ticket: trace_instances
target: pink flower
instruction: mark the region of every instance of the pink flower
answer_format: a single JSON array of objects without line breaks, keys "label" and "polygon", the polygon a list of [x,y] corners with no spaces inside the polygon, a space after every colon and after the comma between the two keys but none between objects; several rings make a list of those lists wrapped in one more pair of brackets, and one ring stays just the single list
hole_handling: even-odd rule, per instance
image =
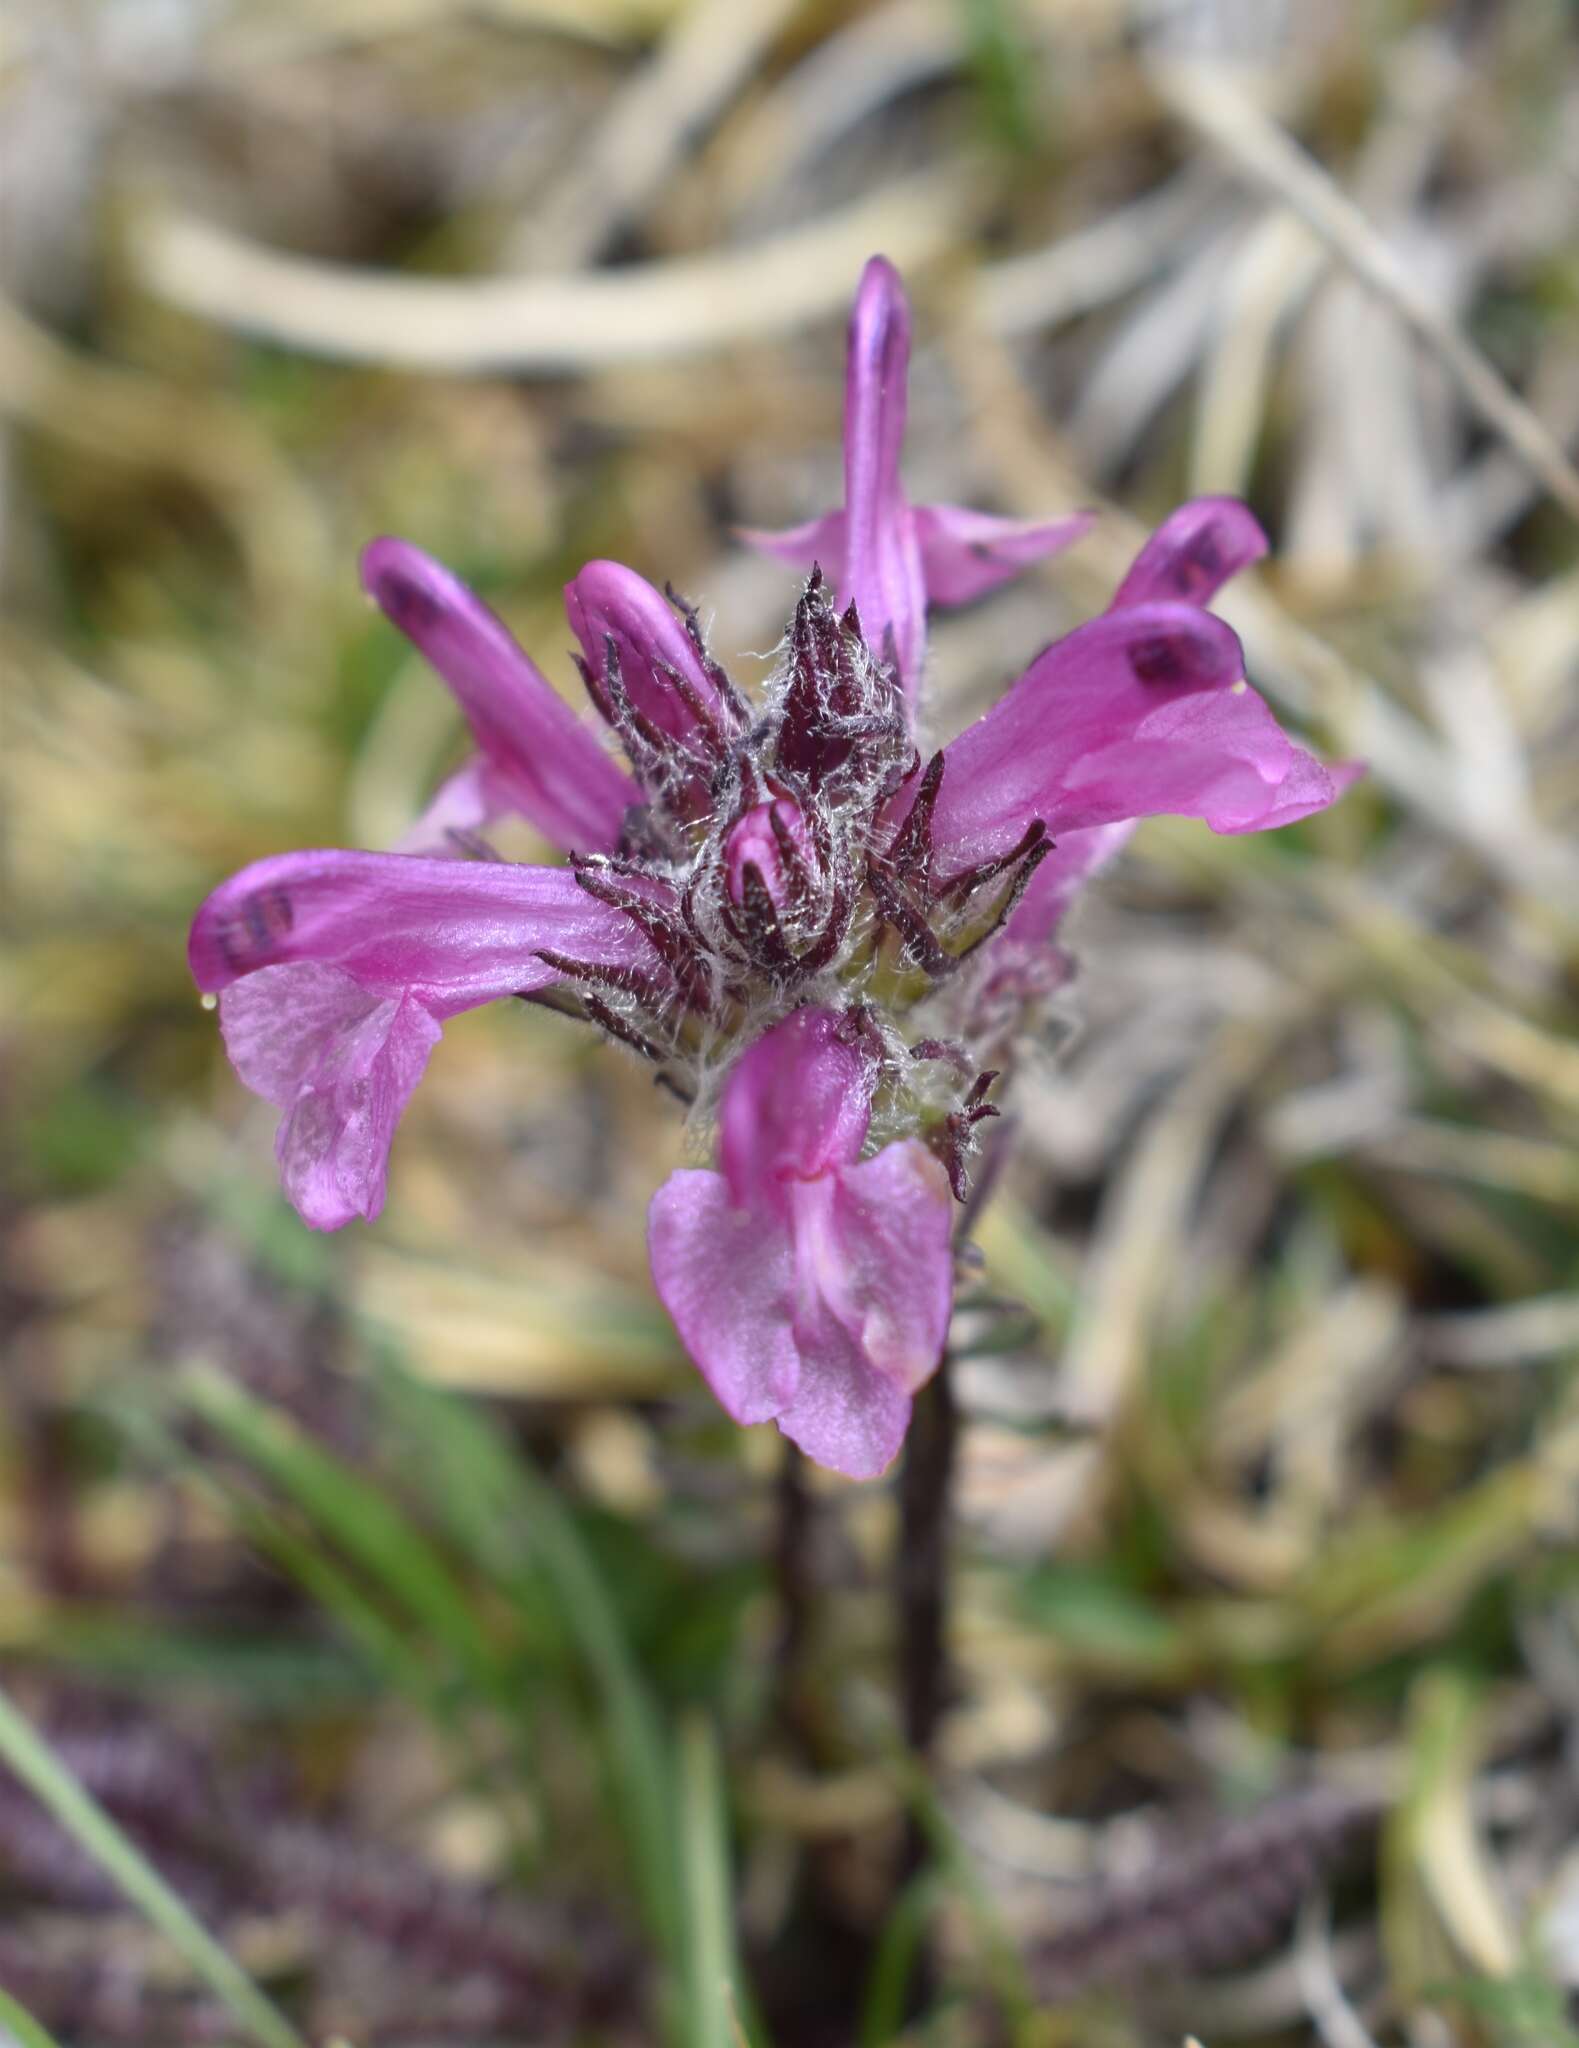
[{"label": "pink flower", "polygon": [[[476,745],[396,853],[310,852],[260,861],[214,891],[193,923],[190,960],[200,988],[218,993],[224,1042],[244,1082],[281,1109],[278,1150],[284,1189],[309,1225],[326,1229],[380,1213],[394,1128],[449,1017],[494,998],[542,996],[638,1053],[700,1118],[718,1111],[721,1171],[675,1174],[651,1207],[653,1276],[688,1348],[727,1411],[741,1421],[772,1419],[813,1457],[857,1477],[883,1469],[945,1341],[950,1295],[949,1192],[960,1198],[1001,1056],[1067,967],[1050,942],[1073,894],[1143,816],[1170,811],[1234,834],[1286,823],[1329,805],[1358,771],[1325,766],[1290,741],[1245,679],[1238,640],[1204,605],[1266,542],[1242,505],[1208,498],[1179,509],[1146,544],[1105,614],[1043,650],[995,707],[924,762],[913,743],[928,602],[963,602],[1077,535],[1083,517],[1029,527],[952,507],[910,507],[899,484],[910,317],[896,275],[880,258],[864,274],[851,327],[844,509],[769,545],[797,560],[815,552],[840,582],[837,604],[818,569],[802,587],[765,702],[751,704],[708,650],[694,609],[614,562],[591,562],[565,590],[595,724],[571,711],[491,611],[409,543],[380,539],[363,556],[366,588],[452,687]],[[510,812],[527,818],[569,857],[568,867],[499,860],[478,833]]]},{"label": "pink flower", "polygon": [[804,525],[776,533],[747,530],[745,540],[797,567],[819,566],[837,585],[839,610],[854,602],[867,642],[881,653],[890,646],[911,708],[921,687],[927,604],[958,605],[983,595],[1034,562],[1063,549],[1089,529],[1094,515],[1082,512],[1046,523],[1017,521],[947,504],[911,507],[900,480],[900,457],[906,419],[910,310],[898,273],[886,259],[874,256],[865,267],[851,317],[847,361],[844,446],[845,505]]},{"label": "pink flower", "polygon": [[946,1339],[952,1293],[952,1204],[945,1172],[934,1154],[915,1138],[897,1142],[862,1161],[880,1061],[848,1020],[825,1008],[795,1010],[742,1054],[725,1085],[720,1117],[721,1171],[676,1171],[654,1196],[649,1215],[649,1243],[654,1282],[692,1357],[725,1410],[741,1424],[771,1420],[812,1459],[852,1478],[873,1478],[891,1462],[906,1431],[914,1393],[935,1371]]},{"label": "pink flower", "polygon": [[232,1062],[246,1085],[283,1110],[276,1148],[285,1191],[308,1225],[328,1230],[381,1211],[393,1131],[448,1017],[499,997],[534,994],[563,978],[545,955],[572,957],[613,975],[662,977],[662,963],[631,919],[588,897],[569,869],[425,859],[406,855],[331,851],[288,854],[259,861],[228,880],[205,901],[192,925],[188,959],[200,990],[219,993],[221,1026]]}]

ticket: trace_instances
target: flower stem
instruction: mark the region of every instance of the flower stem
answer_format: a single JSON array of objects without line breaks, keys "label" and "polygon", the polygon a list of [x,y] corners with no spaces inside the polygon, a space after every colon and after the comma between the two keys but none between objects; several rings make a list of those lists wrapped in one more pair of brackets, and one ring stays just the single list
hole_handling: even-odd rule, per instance
[{"label": "flower stem", "polygon": [[[923,1765],[930,1764],[947,1694],[947,1572],[952,1523],[950,1500],[960,1423],[947,1343],[935,1373],[916,1398],[899,1478],[899,1528],[895,1575],[899,1641],[899,1685],[902,1730],[909,1747]],[[955,1231],[955,1252],[964,1255],[971,1232],[996,1189],[1011,1152],[1016,1126],[1012,1116],[998,1125],[995,1139],[986,1146]],[[920,1868],[924,1845],[912,1820],[901,1875],[906,1882]]]},{"label": "flower stem", "polygon": [[[947,1350],[936,1372],[918,1397],[906,1442],[899,1484],[899,1542],[896,1563],[896,1588],[899,1622],[899,1684],[902,1728],[907,1743],[920,1761],[930,1762],[947,1694],[947,1569],[950,1527],[949,1499],[959,1424]],[[913,1841],[907,1845],[907,1878],[920,1861],[921,1841],[912,1828]]]},{"label": "flower stem", "polygon": [[[907,1744],[923,1771],[931,1767],[948,1691],[947,1614],[950,1493],[959,1423],[946,1346],[937,1370],[917,1398],[900,1471],[898,1548],[895,1563],[895,1591],[898,1614],[898,1679],[902,1730]],[[931,1849],[921,1810],[914,1802],[907,1811],[893,1888],[895,1902],[904,1897],[927,1866]],[[935,1979],[929,1947],[924,1938],[913,1962],[907,2011],[920,2012],[931,1998]]]},{"label": "flower stem", "polygon": [[804,1761],[813,1761],[815,1754],[815,1719],[807,1693],[805,1657],[815,1595],[815,1577],[810,1551],[813,1511],[803,1454],[786,1438],[774,1496],[773,1570],[779,1609],[779,1630],[775,1648],[776,1690],[783,1727]]}]

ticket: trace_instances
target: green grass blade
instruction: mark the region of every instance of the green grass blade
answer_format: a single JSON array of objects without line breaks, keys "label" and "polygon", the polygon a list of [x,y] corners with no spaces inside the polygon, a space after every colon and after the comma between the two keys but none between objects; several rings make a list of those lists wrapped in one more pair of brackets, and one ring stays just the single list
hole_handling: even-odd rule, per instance
[{"label": "green grass blade", "polygon": [[82,1787],[0,1687],[0,1758],[186,1961],[192,1972],[221,2000],[249,2036],[265,2048],[306,2048],[300,2037],[276,2007],[201,1924],[93,1798]]},{"label": "green grass blade", "polygon": [[227,1475],[195,1457],[153,1408],[129,1401],[107,1409],[129,1443],[162,1468],[178,1473],[232,1522],[247,1541],[302,1587],[336,1624],[367,1667],[437,1720],[445,1720],[438,1678],[399,1630],[338,1563]]},{"label": "green grass blade", "polygon": [[[367,1670],[426,1715],[451,1758],[459,1784],[475,1792],[489,1794],[488,1772],[480,1769],[462,1694],[426,1647],[384,1612],[362,1584],[312,1534],[299,1531],[283,1514],[253,1496],[234,1478],[198,1460],[153,1410],[132,1401],[112,1410],[126,1438],[159,1464],[179,1473],[228,1517],[246,1541],[301,1587],[342,1633]],[[509,1801],[504,1808],[523,1866],[531,1861],[528,1840]]]},{"label": "green grass blade", "polygon": [[[489,1503],[489,1515],[450,1516],[449,1533],[484,1569],[499,1573],[511,1558],[519,1534],[553,1598],[561,1626],[574,1644],[600,1699],[618,1803],[618,1818],[628,1844],[636,1883],[650,1930],[675,1971],[681,1967],[670,1753],[661,1713],[638,1667],[615,1603],[572,1517],[550,1484],[475,1410],[391,1367],[383,1382],[391,1413],[415,1440],[435,1447],[426,1469],[434,1476],[459,1465],[472,1476],[471,1501]],[[435,1483],[435,1495],[454,1498],[454,1488]],[[434,1498],[435,1511],[443,1512],[444,1499]]]},{"label": "green grass blade", "polygon": [[686,2040],[691,2048],[736,2048],[737,1971],[732,1915],[727,1832],[719,1759],[712,1728],[699,1714],[685,1720],[678,1740],[679,1832],[685,1905],[685,1944]]},{"label": "green grass blade", "polygon": [[54,2037],[8,1993],[0,1988],[0,2031],[9,2035],[19,2048],[60,2048]]},{"label": "green grass blade", "polygon": [[465,1592],[436,1551],[392,1500],[340,1459],[309,1438],[287,1418],[216,1373],[198,1369],[184,1378],[182,1390],[191,1407],[230,1447],[294,1501],[311,1522],[374,1580],[430,1639],[447,1649],[475,1688],[513,1716],[516,1705],[513,1682],[477,1619]]},{"label": "green grass blade", "polygon": [[988,1981],[1002,2004],[1013,2030],[1029,2024],[1037,2004],[1023,1958],[1007,1931],[970,1852],[948,1816],[927,1769],[900,1743],[896,1731],[873,1711],[864,1715],[874,1747],[882,1753],[909,1810],[914,1814],[932,1855],[930,1874],[939,1887],[958,1898],[974,1930]]},{"label": "green grass blade", "polygon": [[1016,8],[1007,0],[958,0],[974,80],[984,127],[994,143],[1021,156],[1033,149],[1037,140],[1034,103],[1029,83],[1037,73]]},{"label": "green grass blade", "polygon": [[859,2034],[860,2048],[887,2048],[903,2033],[907,1991],[918,1962],[928,1924],[943,1891],[934,1872],[924,1871],[905,1887],[885,1922],[868,1978]]}]

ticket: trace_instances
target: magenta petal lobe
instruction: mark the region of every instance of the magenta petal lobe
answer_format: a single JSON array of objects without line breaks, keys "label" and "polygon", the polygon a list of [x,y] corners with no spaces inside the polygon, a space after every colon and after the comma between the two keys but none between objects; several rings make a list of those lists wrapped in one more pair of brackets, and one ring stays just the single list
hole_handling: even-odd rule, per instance
[{"label": "magenta petal lobe", "polygon": [[840,1255],[823,1291],[837,1314],[855,1336],[874,1371],[913,1394],[936,1370],[947,1334],[952,1302],[954,1206],[943,1166],[923,1144],[913,1139],[891,1144],[871,1158],[838,1173],[830,1236]]},{"label": "magenta petal lobe", "polygon": [[1001,935],[1006,942],[1039,945],[1051,942],[1072,900],[1088,880],[1117,854],[1136,828],[1134,819],[1120,819],[1109,824],[1063,832],[1049,855],[1040,864]]},{"label": "magenta petal lobe", "polygon": [[666,597],[632,570],[612,561],[598,560],[587,564],[565,588],[566,612],[592,674],[606,684],[611,643],[621,682],[637,712],[665,733],[682,740],[696,734],[699,724],[727,731],[729,713],[680,616]]},{"label": "magenta petal lobe", "polygon": [[485,758],[478,754],[462,764],[440,786],[413,824],[409,826],[391,851],[437,857],[457,855],[468,836],[481,833],[488,824],[515,807],[499,789]]},{"label": "magenta petal lobe", "polygon": [[772,1418],[810,1457],[853,1478],[873,1477],[890,1463],[907,1425],[913,1392],[936,1370],[946,1336],[952,1297],[952,1203],[945,1169],[919,1141],[901,1141],[860,1163],[875,1076],[871,1057],[831,1011],[795,1011],[749,1049],[729,1077],[720,1118],[724,1173],[684,1172],[671,1176],[649,1210],[649,1246],[656,1287],[692,1357],[728,1412],[741,1422]]},{"label": "magenta petal lobe", "polygon": [[641,800],[641,792],[553,688],[495,614],[443,566],[409,543],[384,537],[368,545],[362,556],[363,584],[388,617],[416,645],[454,692],[480,748],[486,771],[470,787],[491,806],[486,817],[517,811],[560,846],[586,852],[614,846],[628,808]]},{"label": "magenta petal lobe", "polygon": [[952,1204],[944,1168],[918,1141],[909,1140],[888,1147],[866,1162],[792,1185],[792,1212],[797,1284],[794,1328],[802,1365],[795,1396],[778,1418],[781,1428],[812,1458],[853,1478],[875,1478],[893,1460],[909,1420],[913,1393],[937,1370],[947,1333],[952,1299]]},{"label": "magenta petal lobe", "polygon": [[792,1257],[788,1237],[774,1216],[733,1206],[725,1180],[714,1172],[689,1170],[673,1173],[651,1199],[648,1224],[649,1257],[656,1290],[691,1356],[726,1412],[743,1425],[775,1418],[794,1394],[801,1369],[791,1327]]},{"label": "magenta petal lobe", "polygon": [[1167,600],[1206,605],[1227,580],[1268,552],[1266,535],[1250,511],[1238,500],[1226,497],[1201,497],[1182,505],[1155,530],[1136,558],[1113,600],[1114,607]]},{"label": "magenta petal lobe", "polygon": [[745,531],[747,543],[803,569],[816,563],[835,586],[840,610],[854,604],[867,643],[881,659],[892,660],[911,713],[919,697],[925,656],[927,606],[967,603],[1080,537],[1092,522],[1089,512],[1050,522],[1019,521],[943,503],[914,508],[905,496],[901,474],[911,336],[910,307],[901,281],[891,262],[873,256],[862,273],[848,330],[844,426],[845,505],[817,520],[781,532]]},{"label": "magenta petal lobe", "polygon": [[927,598],[932,604],[957,605],[968,603],[1000,586],[1025,568],[1062,550],[1089,532],[1096,515],[1086,511],[1052,522],[1020,521],[944,503],[917,507],[913,513]]},{"label": "magenta petal lobe", "polygon": [[879,1478],[897,1455],[912,1416],[913,1398],[900,1384],[874,1370],[847,1329],[820,1303],[804,1318],[797,1335],[804,1352],[796,1393],[775,1418],[783,1434],[816,1463],[854,1480]]},{"label": "magenta petal lobe", "polygon": [[[997,705],[950,744],[933,826],[934,857],[944,875],[1005,850],[1038,818],[1055,840],[1065,831],[1176,808],[1196,815],[1201,775],[1215,776],[1219,763],[1182,762],[1170,780],[1159,749],[1142,746],[1148,723],[1207,696],[1214,706],[1226,700],[1243,673],[1242,653],[1233,632],[1213,615],[1184,604],[1155,604],[1118,609],[1079,628],[1046,650]],[[1257,736],[1281,773],[1291,749],[1267,714],[1270,730]],[[1139,803],[1140,777],[1126,778],[1126,748],[1149,769],[1149,798]]]},{"label": "magenta petal lobe", "polygon": [[868,1129],[874,1074],[869,1053],[845,1038],[840,1019],[825,1009],[807,1008],[792,1013],[747,1049],[732,1070],[720,1111],[720,1153],[724,1176],[736,1203],[778,1211],[784,1206],[786,1182],[812,1177],[858,1159]]},{"label": "magenta petal lobe", "polygon": [[746,544],[759,552],[771,555],[793,567],[804,570],[819,567],[828,581],[838,588],[844,580],[846,518],[842,508],[795,527],[774,530],[747,528],[737,529],[738,537]]},{"label": "magenta petal lobe", "polygon": [[442,1032],[440,1024],[413,995],[372,997],[345,972],[311,962],[298,962],[265,969],[226,989],[220,1003],[221,1026],[229,1055],[246,1085],[283,1109],[276,1147],[285,1192],[306,1223],[317,1229],[333,1230],[360,1216],[371,1221],[383,1208],[389,1150],[398,1121]]},{"label": "magenta petal lobe", "polygon": [[865,267],[851,317],[848,340],[845,418],[846,513],[852,555],[870,552],[874,531],[889,522],[903,505],[899,469],[907,413],[907,380],[911,338],[909,304],[896,269],[883,257],[873,257]]},{"label": "magenta petal lobe", "polygon": [[503,996],[545,986],[558,977],[536,957],[542,946],[611,966],[657,967],[652,949],[628,918],[587,896],[568,869],[346,851],[313,851],[276,856],[254,863],[215,890],[196,914],[189,942],[189,964],[200,989],[216,991],[262,968],[289,961],[314,960],[338,966],[369,990],[387,994],[416,989],[440,1017]]},{"label": "magenta petal lobe", "polygon": [[651,944],[630,919],[587,896],[567,870],[350,852],[310,852],[260,861],[219,887],[198,911],[188,945],[192,971],[201,989],[222,991],[221,1022],[229,1052],[244,1083],[283,1109],[278,1149],[286,1191],[309,1223],[324,1229],[377,1213],[383,1199],[385,1162],[396,1123],[448,1016],[499,997],[542,989],[560,977],[539,955],[544,947],[578,960],[663,976]]},{"label": "magenta petal lobe", "polygon": [[914,516],[900,485],[900,459],[906,420],[910,325],[909,305],[897,272],[885,258],[873,257],[863,272],[849,328],[845,417],[845,555],[839,589],[839,606],[855,603],[867,642],[882,656],[891,647],[907,697],[914,704],[925,650],[926,590]]}]

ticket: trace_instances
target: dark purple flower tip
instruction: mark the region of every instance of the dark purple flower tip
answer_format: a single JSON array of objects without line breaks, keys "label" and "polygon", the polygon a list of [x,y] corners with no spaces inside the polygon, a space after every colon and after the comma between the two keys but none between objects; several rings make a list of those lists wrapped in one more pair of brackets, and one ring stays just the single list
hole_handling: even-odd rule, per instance
[{"label": "dark purple flower tip", "polygon": [[1154,601],[1179,601],[1205,606],[1225,582],[1268,552],[1268,539],[1256,519],[1239,500],[1221,496],[1195,498],[1176,509],[1147,540],[1112,600],[1115,607]]},{"label": "dark purple flower tip", "polygon": [[591,675],[602,691],[594,696],[600,709],[619,730],[618,701],[622,696],[634,710],[636,724],[695,747],[698,759],[719,751],[737,722],[734,707],[726,695],[721,676],[704,656],[687,620],[673,603],[637,573],[614,561],[596,560],[587,564],[565,588],[566,611]]}]

